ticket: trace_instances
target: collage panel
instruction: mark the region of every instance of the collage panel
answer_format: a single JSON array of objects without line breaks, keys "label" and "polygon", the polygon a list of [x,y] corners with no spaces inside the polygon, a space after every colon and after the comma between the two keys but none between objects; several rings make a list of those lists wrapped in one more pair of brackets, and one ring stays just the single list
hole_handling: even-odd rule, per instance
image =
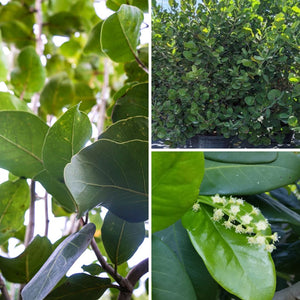
[{"label": "collage panel", "polygon": [[199,1],[195,0],[181,1],[155,0],[152,7],[152,148],[219,148],[226,149],[235,148],[300,148],[299,127],[300,106],[299,99],[299,4],[296,0],[272,1],[252,1],[233,0]]},{"label": "collage panel", "polygon": [[194,151],[152,151],[152,258],[151,269],[152,287],[152,300],[194,299],[229,300],[235,299],[276,300],[296,299],[299,295],[300,275],[299,271],[300,203],[300,154],[294,152],[238,151],[232,152]]}]

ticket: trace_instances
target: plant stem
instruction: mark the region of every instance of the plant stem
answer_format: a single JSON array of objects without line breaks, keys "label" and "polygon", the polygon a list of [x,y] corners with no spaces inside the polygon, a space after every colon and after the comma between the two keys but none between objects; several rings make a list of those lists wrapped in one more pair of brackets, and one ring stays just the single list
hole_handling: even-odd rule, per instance
[{"label": "plant stem", "polygon": [[47,238],[48,234],[49,224],[49,219],[48,204],[48,194],[49,193],[45,192],[45,198],[44,196],[45,206],[45,232],[44,234]]},{"label": "plant stem", "polygon": [[11,300],[11,299],[9,295],[8,291],[4,282],[0,274],[0,288],[2,295],[3,299],[6,300]]},{"label": "plant stem", "polygon": [[33,179],[31,182],[30,191],[31,197],[30,201],[29,214],[29,223],[26,230],[25,241],[24,240],[25,247],[27,247],[32,239],[34,234],[35,218],[35,182]]}]

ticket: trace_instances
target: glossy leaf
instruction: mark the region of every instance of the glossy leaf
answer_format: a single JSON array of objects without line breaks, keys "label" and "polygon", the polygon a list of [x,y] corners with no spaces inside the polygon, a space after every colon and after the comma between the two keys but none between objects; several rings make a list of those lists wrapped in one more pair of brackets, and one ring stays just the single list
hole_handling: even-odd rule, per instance
[{"label": "glossy leaf", "polygon": [[202,152],[152,152],[152,228],[153,232],[166,228],[180,219],[183,215],[193,204],[197,198],[199,192],[199,188],[204,174],[204,157]]},{"label": "glossy leaf", "polygon": [[34,95],[32,94],[41,90],[44,84],[46,77],[45,70],[40,60],[40,58],[33,47],[30,46],[23,49],[20,53],[17,60],[17,68],[12,71],[11,76],[11,82],[18,94],[27,97]]},{"label": "glossy leaf", "polygon": [[10,93],[6,92],[0,92],[0,110],[14,110],[31,112],[29,108],[24,101],[22,101],[15,96]]},{"label": "glossy leaf", "polygon": [[111,280],[108,278],[100,278],[82,273],[80,274],[74,274],[66,279],[64,283],[52,291],[45,299],[48,300],[62,299],[62,294],[64,300],[80,300],[84,299],[95,300],[99,299],[103,294],[111,285]]},{"label": "glossy leaf", "polygon": [[62,108],[72,103],[74,95],[73,85],[70,79],[67,74],[63,72],[51,77],[43,89],[40,96],[41,110],[48,114],[56,115],[60,113]]},{"label": "glossy leaf", "polygon": [[79,232],[73,234],[64,240],[55,250],[44,264],[30,281],[24,288],[21,293],[24,300],[35,300],[42,299],[49,294],[49,293],[66,273],[77,259],[86,249],[90,243],[95,232],[95,226],[93,223],[89,223],[82,228]]},{"label": "glossy leaf", "polygon": [[119,217],[131,222],[138,222],[145,221],[148,217],[148,161],[147,157],[148,153],[147,122],[147,118],[143,117],[137,117],[119,121],[112,125],[100,136],[98,141],[87,147],[82,150],[72,158],[71,163],[66,166],[65,171],[65,182],[73,195],[75,200],[78,205],[80,215],[98,205],[102,205],[110,210]]},{"label": "glossy leaf", "polygon": [[[195,250],[189,238],[187,231],[183,227],[180,220],[174,224],[167,228],[161,231],[155,233],[155,236],[159,237],[166,245],[170,247],[184,267],[187,274],[191,281],[198,300],[216,300],[217,295],[218,291],[218,285],[208,272],[201,258]],[[178,282],[182,279],[178,278]]]},{"label": "glossy leaf", "polygon": [[[113,61],[120,62],[125,62],[134,60],[136,55],[136,49],[139,43],[140,31],[140,27],[142,23],[143,19],[143,12],[136,7],[128,5],[123,4],[118,11],[109,17],[105,20],[102,27],[100,40],[101,44],[102,51],[108,55]],[[111,37],[115,37],[112,39]]]},{"label": "glossy leaf", "polygon": [[87,115],[79,111],[78,106],[74,106],[61,116],[49,130],[46,136],[43,151],[43,161],[46,170],[59,181],[64,182],[63,173],[65,165],[70,161],[72,156],[76,154],[85,144],[89,139],[91,135],[91,124]]},{"label": "glossy leaf", "polygon": [[122,119],[126,119],[130,117],[139,116],[148,116],[148,83],[143,83],[132,86],[117,100],[113,110],[112,117],[113,122],[115,122]]},{"label": "glossy leaf", "polygon": [[292,152],[279,152],[276,160],[270,163],[260,164],[225,163],[209,160],[205,160],[205,174],[201,185],[200,192],[201,195],[213,195],[218,193],[225,195],[236,195],[255,194],[274,189],[292,183],[300,178],[300,158]]},{"label": "glossy leaf", "polygon": [[31,113],[19,111],[0,111],[0,167],[8,170],[15,175],[22,177],[27,177],[32,178],[38,173],[43,170],[42,151],[43,143],[49,127],[40,119]]},{"label": "glossy leaf", "polygon": [[52,246],[48,238],[37,235],[34,239],[24,251],[18,257],[14,258],[8,258],[0,256],[0,268],[3,275],[8,281],[16,283],[26,283],[30,281],[30,280],[41,267],[51,254],[52,250]]},{"label": "glossy leaf", "polygon": [[84,52],[88,54],[91,53],[101,54],[100,39],[100,34],[103,23],[102,19],[101,21],[94,26],[89,34],[87,43],[86,44],[84,48]]},{"label": "glossy leaf", "polygon": [[226,163],[233,163],[250,164],[269,163],[275,161],[278,157],[278,153],[276,152],[205,152],[205,159],[208,160],[216,161]]},{"label": "glossy leaf", "polygon": [[109,212],[108,212],[105,217],[101,231],[102,233],[102,240],[106,251],[109,257],[113,264],[119,265],[127,261],[136,251],[140,245],[143,241],[145,236],[145,232],[144,223],[130,223],[120,218]]},{"label": "glossy leaf", "polygon": [[10,181],[5,182],[0,185],[0,244],[2,244],[11,236],[21,228],[24,222],[24,212],[28,209],[30,201],[30,195],[29,188],[27,183],[25,179],[21,179],[14,182]]},{"label": "glossy leaf", "polygon": [[274,294],[276,283],[276,277],[274,265],[270,254],[263,247],[249,244],[245,235],[236,233],[233,229],[227,229],[219,223],[212,220],[212,208],[201,204],[201,209],[197,212],[190,211],[185,214],[182,220],[183,225],[187,230],[194,248],[202,258],[209,272],[221,286],[231,293],[245,300],[255,299],[258,300],[271,300]]},{"label": "glossy leaf", "polygon": [[197,298],[190,280],[182,264],[177,257],[173,251],[163,242],[157,237],[153,236],[152,241],[152,299],[159,300],[181,300],[183,299],[196,300]]}]

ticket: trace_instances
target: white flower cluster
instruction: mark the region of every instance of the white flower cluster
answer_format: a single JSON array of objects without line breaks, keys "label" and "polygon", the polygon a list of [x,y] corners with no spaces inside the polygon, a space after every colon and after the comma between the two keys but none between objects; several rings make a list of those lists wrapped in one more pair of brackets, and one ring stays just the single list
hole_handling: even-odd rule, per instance
[{"label": "white flower cluster", "polygon": [[[236,233],[243,234],[248,234],[247,238],[249,244],[264,245],[267,251],[271,252],[276,248],[274,244],[278,239],[278,234],[274,233],[273,235],[266,235],[264,231],[268,229],[269,225],[268,221],[262,215],[259,209],[249,204],[245,204],[244,200],[231,196],[229,198],[216,194],[215,196],[211,197],[212,201],[218,208],[214,208],[212,220],[218,222],[222,221],[222,225],[223,225],[228,229],[234,229]],[[229,218],[222,218],[226,215]],[[248,209],[245,209],[247,205]],[[249,211],[247,214],[246,210]]]}]

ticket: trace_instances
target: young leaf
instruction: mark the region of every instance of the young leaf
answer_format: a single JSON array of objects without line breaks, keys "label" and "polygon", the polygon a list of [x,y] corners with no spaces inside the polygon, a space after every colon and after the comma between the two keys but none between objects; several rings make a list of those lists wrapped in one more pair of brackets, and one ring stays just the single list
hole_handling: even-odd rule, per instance
[{"label": "young leaf", "polygon": [[[189,238],[187,231],[183,227],[180,219],[179,221],[167,228],[161,231],[155,233],[154,235],[160,238],[166,245],[170,247],[184,267],[185,270],[191,281],[198,300],[215,300],[217,296],[218,290],[218,285],[208,272],[201,258],[195,250]],[[182,278],[178,278],[178,282],[180,282]]]},{"label": "young leaf", "polygon": [[24,251],[18,257],[14,258],[8,258],[0,256],[0,269],[3,275],[8,281],[16,283],[27,283],[41,267],[51,254],[52,250],[52,246],[48,238],[37,235],[34,239]]},{"label": "young leaf", "polygon": [[206,159],[205,164],[205,174],[201,185],[200,192],[201,195],[213,195],[218,193],[222,195],[236,195],[255,194],[274,189],[295,182],[300,176],[300,158],[292,152],[279,152],[277,159],[269,163],[259,163],[254,164],[244,163],[232,163],[220,162]]},{"label": "young leaf", "polygon": [[5,182],[0,185],[0,244],[2,244],[14,233],[21,228],[24,222],[24,212],[28,209],[30,201],[30,195],[29,188],[27,183],[25,179],[20,179],[14,182],[10,181]]},{"label": "young leaf", "polygon": [[[136,49],[139,43],[140,29],[143,19],[143,12],[136,7],[128,5],[123,4],[118,11],[106,19],[103,24],[101,31],[100,41],[102,50],[105,53],[114,61],[119,62],[125,62],[134,60],[136,55]],[[115,37],[112,39],[111,37]]]},{"label": "young leaf", "polygon": [[101,230],[102,234],[102,240],[106,251],[110,259],[115,265],[119,265],[127,261],[136,251],[140,245],[143,241],[145,236],[145,232],[144,223],[130,223],[120,218],[109,212],[108,212],[105,217],[103,225]]},{"label": "young leaf", "polygon": [[152,228],[153,232],[163,229],[174,223],[181,218],[184,213],[191,207],[197,198],[199,192],[199,188],[204,174],[204,157],[202,152],[152,152]]},{"label": "young leaf", "polygon": [[100,278],[82,273],[80,274],[74,274],[66,279],[64,283],[52,291],[44,300],[51,300],[62,299],[62,294],[64,300],[80,300],[84,299],[95,300],[99,299],[103,294],[110,286],[111,280],[108,278]]},{"label": "young leaf", "polygon": [[86,114],[79,111],[78,106],[74,106],[61,116],[49,130],[46,136],[43,151],[43,160],[45,168],[53,176],[60,181],[63,182],[63,173],[65,165],[70,161],[72,156],[76,154],[85,144],[91,136],[91,124]]},{"label": "young leaf", "polygon": [[40,91],[44,84],[46,77],[46,73],[44,68],[40,60],[40,58],[33,47],[30,46],[23,49],[20,53],[18,57],[18,64],[17,68],[12,71],[11,76],[11,82],[14,87],[20,96],[22,94],[26,97],[30,97],[36,92]]},{"label": "young leaf", "polygon": [[276,275],[274,265],[270,253],[265,250],[262,246],[248,244],[247,236],[237,233],[232,229],[227,229],[219,223],[212,220],[212,208],[202,204],[200,210],[196,212],[190,211],[185,214],[182,219],[183,225],[187,230],[194,248],[202,258],[209,272],[221,286],[231,293],[245,300],[255,299],[258,300],[271,300],[274,294],[276,283]]},{"label": "young leaf", "polygon": [[38,173],[43,170],[42,153],[42,149],[45,137],[48,131],[48,126],[39,118],[33,114],[21,111],[0,111],[0,167],[8,170],[19,177],[25,177],[32,178]]},{"label": "young leaf", "polygon": [[173,251],[163,242],[157,237],[153,236],[152,241],[152,299],[159,300],[180,300],[184,299],[195,300],[197,299],[194,289],[190,280],[183,266]]},{"label": "young leaf", "polygon": [[93,223],[89,223],[82,228],[79,232],[73,234],[67,238],[58,246],[45,263],[25,287],[22,291],[22,296],[24,300],[35,300],[44,299],[66,273],[73,264],[86,249],[90,243],[95,232],[95,226]]}]

